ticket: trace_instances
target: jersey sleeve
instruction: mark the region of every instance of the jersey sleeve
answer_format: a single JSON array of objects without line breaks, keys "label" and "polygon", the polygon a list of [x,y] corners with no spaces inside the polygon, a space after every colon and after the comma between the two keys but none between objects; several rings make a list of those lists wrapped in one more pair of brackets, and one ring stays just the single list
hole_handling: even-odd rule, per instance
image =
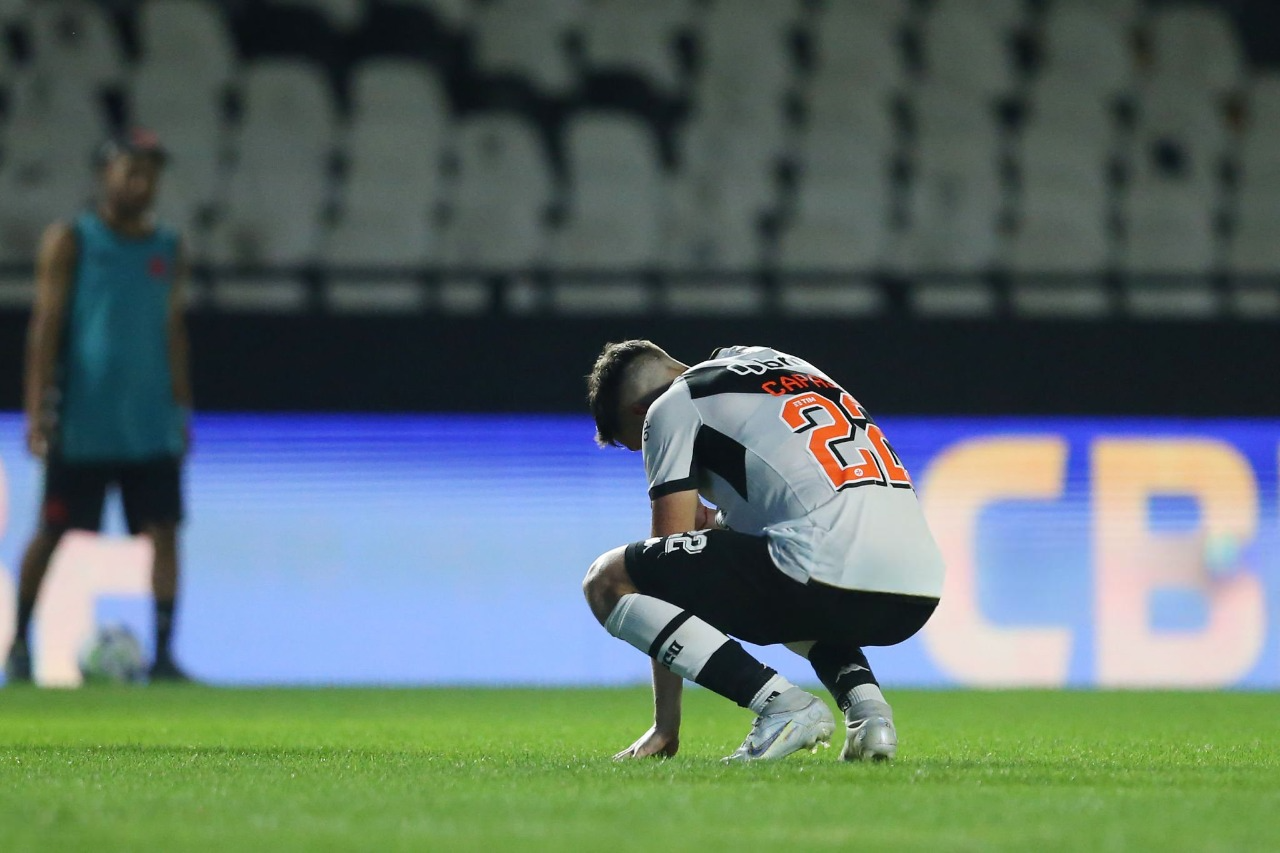
[{"label": "jersey sleeve", "polygon": [[642,449],[651,500],[670,494],[696,488],[697,482],[694,472],[694,444],[702,420],[692,400],[688,388],[681,380],[656,401],[650,408],[644,424]]}]

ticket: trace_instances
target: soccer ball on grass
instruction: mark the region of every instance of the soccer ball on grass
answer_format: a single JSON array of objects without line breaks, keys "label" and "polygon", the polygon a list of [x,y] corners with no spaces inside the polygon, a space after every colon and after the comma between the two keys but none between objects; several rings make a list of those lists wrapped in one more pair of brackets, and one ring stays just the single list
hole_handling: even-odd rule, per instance
[{"label": "soccer ball on grass", "polygon": [[146,666],[141,645],[136,637],[125,625],[112,624],[98,627],[90,636],[82,647],[78,660],[80,672],[86,684],[120,684],[137,683],[145,680]]}]

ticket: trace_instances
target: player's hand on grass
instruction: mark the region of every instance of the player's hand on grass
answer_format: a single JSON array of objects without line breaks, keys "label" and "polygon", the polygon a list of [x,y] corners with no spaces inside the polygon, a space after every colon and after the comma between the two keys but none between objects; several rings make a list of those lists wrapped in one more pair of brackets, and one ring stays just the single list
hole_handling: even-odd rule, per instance
[{"label": "player's hand on grass", "polygon": [[630,746],[613,757],[615,761],[637,758],[654,757],[670,757],[677,754],[679,746],[679,737],[678,732],[660,730],[656,724]]}]

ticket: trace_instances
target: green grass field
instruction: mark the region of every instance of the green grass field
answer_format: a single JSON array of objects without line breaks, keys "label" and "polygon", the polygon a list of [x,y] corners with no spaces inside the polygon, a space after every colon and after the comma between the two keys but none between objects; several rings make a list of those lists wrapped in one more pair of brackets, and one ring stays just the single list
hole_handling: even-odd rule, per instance
[{"label": "green grass field", "polygon": [[0,689],[0,850],[509,850],[549,849],[642,850],[1280,850],[1280,696],[1262,694],[893,692],[902,748],[894,765],[846,765],[837,760],[839,746],[769,764],[724,767],[719,762],[745,735],[751,715],[704,691],[688,691],[681,755],[671,760],[616,764],[608,757],[640,734],[649,720],[646,690],[231,690],[174,687],[68,690]]}]

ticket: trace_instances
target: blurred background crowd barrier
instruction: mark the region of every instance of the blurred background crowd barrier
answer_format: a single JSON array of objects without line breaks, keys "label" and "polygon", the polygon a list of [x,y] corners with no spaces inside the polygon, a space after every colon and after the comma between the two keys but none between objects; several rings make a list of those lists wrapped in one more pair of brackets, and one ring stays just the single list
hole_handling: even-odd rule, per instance
[{"label": "blurred background crowd barrier", "polygon": [[[639,456],[595,449],[590,419],[581,415],[217,416],[200,418],[185,539],[186,579],[178,653],[198,675],[219,683],[458,683],[613,684],[645,680],[648,663],[600,631],[581,599],[579,581],[596,554],[645,534],[649,517]],[[1280,506],[1277,502],[1280,420],[1155,421],[1131,418],[883,418],[879,419],[911,471],[949,570],[944,602],[924,633],[899,647],[868,650],[888,684],[928,686],[1280,687]],[[51,685],[76,683],[75,652],[95,621],[122,620],[147,637],[150,617],[147,546],[141,541],[76,534],[60,550],[37,611],[38,679]],[[39,471],[22,453],[19,419],[0,418],[0,514],[0,633],[8,634],[18,548],[34,517]],[[780,647],[763,656],[792,672],[806,668]]]}]

